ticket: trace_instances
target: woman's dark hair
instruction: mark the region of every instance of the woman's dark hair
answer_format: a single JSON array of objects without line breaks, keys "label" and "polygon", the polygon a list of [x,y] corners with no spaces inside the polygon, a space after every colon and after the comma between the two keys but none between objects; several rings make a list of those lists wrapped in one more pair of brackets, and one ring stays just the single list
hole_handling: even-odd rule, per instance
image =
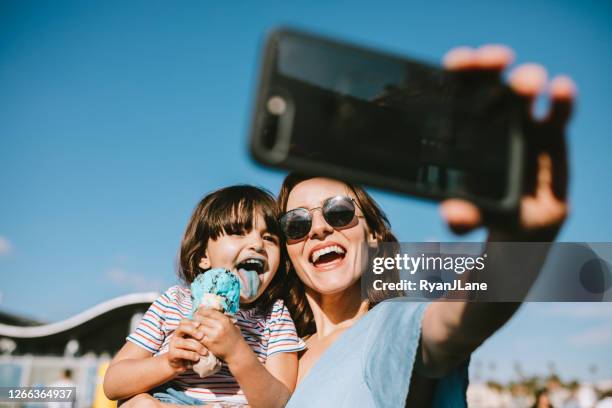
[{"label": "woman's dark hair", "polygon": [[[383,249],[384,253],[382,256],[389,256],[388,252],[392,252],[396,249],[398,241],[391,231],[391,227],[387,217],[372,197],[361,187],[345,181],[339,180],[347,186],[354,195],[357,205],[363,213],[370,233],[374,234],[378,242],[395,244],[393,245],[385,245]],[[289,257],[285,256],[287,260],[287,279],[288,295],[285,301],[293,319],[299,336],[304,337],[316,332],[314,317],[305,295],[305,288],[290,262]],[[318,177],[304,175],[299,173],[291,172],[284,180],[279,194],[278,201],[281,213],[286,212],[289,195],[295,186],[304,181]],[[383,300],[393,297],[397,297],[397,294],[391,294],[385,291],[375,291],[369,282],[366,284],[370,309]],[[397,282],[397,271],[387,271],[377,279]],[[366,273],[362,278],[369,278],[372,274]],[[282,250],[287,251],[284,245]]]},{"label": "woman's dark hair", "polygon": [[209,239],[215,240],[222,235],[242,234],[249,233],[254,225],[254,220],[258,214],[262,215],[267,227],[268,232],[279,237],[281,252],[279,268],[266,290],[251,306],[263,313],[267,313],[275,301],[285,295],[286,270],[284,238],[280,231],[278,206],[273,196],[266,190],[248,185],[237,185],[220,189],[205,196],[197,205],[188,223],[181,243],[178,262],[178,276],[186,284],[191,284],[197,276],[206,271],[198,266],[205,253]]}]

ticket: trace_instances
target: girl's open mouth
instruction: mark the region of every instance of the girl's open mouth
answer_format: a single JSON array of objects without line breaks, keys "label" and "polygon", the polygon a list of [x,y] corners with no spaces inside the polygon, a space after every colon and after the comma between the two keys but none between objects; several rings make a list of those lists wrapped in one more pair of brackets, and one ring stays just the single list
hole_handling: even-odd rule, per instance
[{"label": "girl's open mouth", "polygon": [[247,258],[236,265],[237,270],[241,269],[254,271],[261,275],[264,271],[265,265],[265,261],[260,258]]},{"label": "girl's open mouth", "polygon": [[258,258],[247,258],[236,265],[237,273],[240,283],[240,288],[241,296],[247,299],[252,299],[257,295],[261,282],[263,279],[263,274],[265,270],[265,260]]}]

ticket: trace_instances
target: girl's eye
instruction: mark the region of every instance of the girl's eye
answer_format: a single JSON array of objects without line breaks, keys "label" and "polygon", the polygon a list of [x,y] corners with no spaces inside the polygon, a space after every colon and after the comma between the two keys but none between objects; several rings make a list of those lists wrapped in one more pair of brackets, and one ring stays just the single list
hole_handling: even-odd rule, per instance
[{"label": "girl's eye", "polygon": [[265,240],[272,242],[276,244],[278,244],[279,240],[275,235],[267,234],[262,238]]}]

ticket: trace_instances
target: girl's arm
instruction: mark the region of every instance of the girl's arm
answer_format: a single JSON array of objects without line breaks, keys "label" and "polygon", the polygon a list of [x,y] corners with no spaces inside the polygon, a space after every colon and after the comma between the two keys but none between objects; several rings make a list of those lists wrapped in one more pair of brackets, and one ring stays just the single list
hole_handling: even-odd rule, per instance
[{"label": "girl's arm", "polygon": [[263,407],[284,407],[294,389],[298,371],[297,353],[277,353],[268,359],[264,368],[251,348],[243,338],[239,328],[232,323],[230,319],[221,312],[211,309],[200,308],[193,318],[202,323],[202,328],[206,334],[201,340],[209,351],[225,361],[244,393],[250,406],[254,408]]},{"label": "girl's arm", "polygon": [[130,342],[127,342],[113,359],[106,372],[103,385],[106,396],[111,400],[125,399],[134,395],[145,392],[164,382],[167,379],[171,379],[174,373],[163,356],[153,357],[152,353]]},{"label": "girl's arm", "polygon": [[127,342],[113,359],[106,372],[103,386],[106,396],[112,400],[125,399],[140,393],[146,392],[174,378],[187,369],[191,363],[199,361],[200,355],[206,355],[207,351],[200,342],[195,339],[198,334],[196,323],[188,319],[182,319],[169,344],[169,352],[156,356],[131,342]]},{"label": "girl's arm", "polygon": [[264,367],[259,361],[254,353],[244,340],[242,342],[241,351],[232,353],[227,363],[246,396],[250,406],[254,408],[261,407],[284,407],[289,399],[295,387],[297,377],[298,365],[297,353],[278,353],[268,358]]},{"label": "girl's arm", "polygon": [[[529,136],[533,142],[532,151],[537,157],[527,183],[531,188],[521,199],[519,212],[516,226],[502,230],[491,231],[489,241],[513,242],[528,241],[548,242],[554,240],[568,213],[567,192],[568,167],[565,140],[565,129],[569,120],[576,87],[568,77],[557,77],[547,84],[545,68],[533,65],[518,66],[510,75],[510,85],[516,93],[524,98],[526,113],[532,112],[532,102],[546,88],[550,98],[550,112],[543,120],[529,117]],[[423,319],[421,345],[417,368],[422,374],[438,376],[447,372],[463,360],[510,318],[519,307],[520,303],[489,303],[439,302],[429,306]],[[502,46],[489,46],[476,50],[454,49],[445,56],[445,64],[447,69],[480,71],[483,75],[498,74],[512,61],[512,51]],[[503,287],[504,280],[513,274],[521,274],[524,285],[520,290],[525,296],[545,261],[546,251],[536,251],[536,256],[527,256],[520,260],[510,258],[500,250],[494,257],[490,255],[487,270],[495,272],[496,286]],[[473,204],[462,200],[449,200],[442,204],[442,213],[451,228],[457,232],[467,232],[482,225],[482,214]]]}]

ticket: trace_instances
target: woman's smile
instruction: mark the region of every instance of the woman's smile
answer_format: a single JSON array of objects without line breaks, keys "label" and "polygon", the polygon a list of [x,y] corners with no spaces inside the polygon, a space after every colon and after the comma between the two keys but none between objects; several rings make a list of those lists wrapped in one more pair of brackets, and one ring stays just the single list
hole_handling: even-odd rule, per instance
[{"label": "woman's smile", "polygon": [[325,270],[339,266],[344,261],[347,250],[343,246],[335,242],[328,242],[317,245],[311,250],[309,258],[310,261],[317,270]]}]

